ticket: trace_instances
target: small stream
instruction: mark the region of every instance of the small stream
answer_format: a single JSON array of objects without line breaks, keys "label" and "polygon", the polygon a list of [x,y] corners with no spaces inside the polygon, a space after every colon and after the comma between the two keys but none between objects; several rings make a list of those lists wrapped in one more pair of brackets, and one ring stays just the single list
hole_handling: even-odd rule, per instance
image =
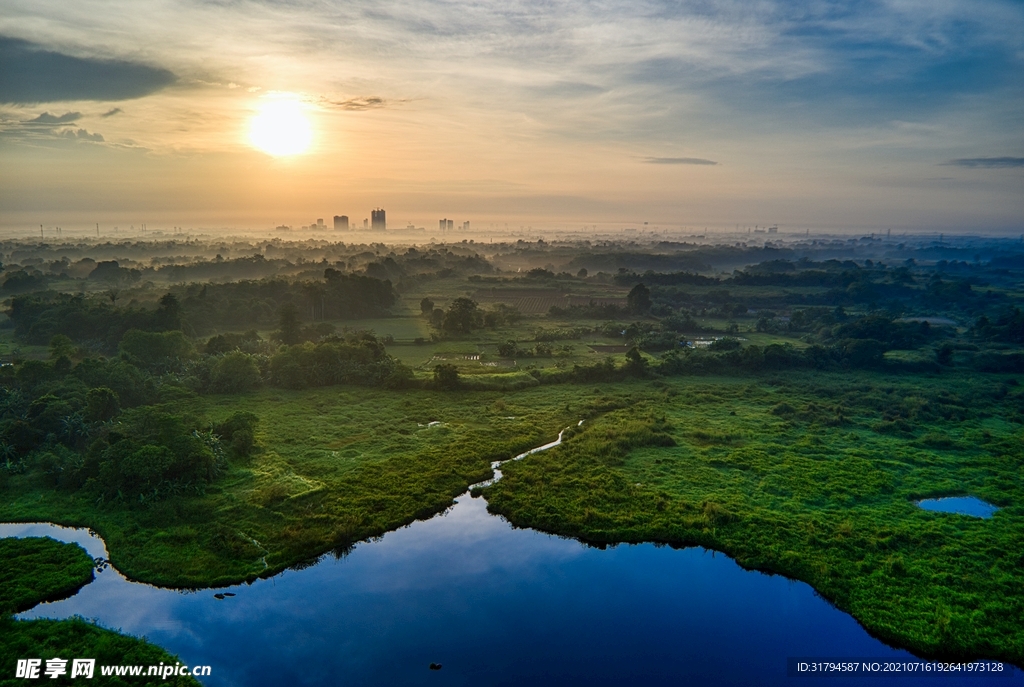
[{"label": "small stream", "polygon": [[[648,544],[593,549],[575,541],[515,527],[486,511],[486,501],[465,493],[446,512],[360,544],[340,561],[328,556],[311,567],[224,589],[181,592],[128,581],[113,567],[98,572],[95,580],[69,599],[37,606],[19,618],[85,616],[109,627],[150,638],[191,665],[212,665],[212,675],[203,682],[210,686],[275,687],[282,685],[456,685],[460,686],[579,685],[737,685],[1023,685],[1024,677],[1018,670],[1001,677],[958,676],[833,678],[787,677],[787,657],[871,657],[877,660],[915,660],[908,652],[895,650],[869,636],[852,618],[821,599],[807,584],[744,570],[726,556],[697,548],[680,550]],[[87,531],[44,524],[0,524],[0,536],[47,536],[80,544],[97,559],[108,557],[102,540]],[[514,458],[519,459],[560,444],[559,439]],[[441,663],[442,671],[427,670],[431,662]]]},{"label": "small stream", "polygon": [[[568,427],[559,432],[555,441],[536,447],[516,456],[512,458],[501,461],[492,461],[491,468],[494,474],[492,478],[469,486],[469,490],[490,486],[500,480],[502,476],[500,466],[506,462],[521,460],[536,453],[548,450],[557,446],[561,445],[564,433],[570,429]],[[580,419],[576,427],[582,426],[584,421]]]}]

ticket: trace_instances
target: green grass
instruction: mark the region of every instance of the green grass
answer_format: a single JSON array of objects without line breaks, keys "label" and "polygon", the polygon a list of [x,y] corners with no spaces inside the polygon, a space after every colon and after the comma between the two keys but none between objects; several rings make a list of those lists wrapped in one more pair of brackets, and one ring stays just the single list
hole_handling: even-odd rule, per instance
[{"label": "green grass", "polygon": [[[249,460],[234,464],[200,497],[176,497],[145,507],[96,503],[93,498],[52,490],[31,474],[10,476],[0,508],[0,521],[47,521],[92,528],[104,536],[113,565],[133,579],[166,586],[191,587],[223,585],[269,575],[333,549],[386,532],[443,510],[470,484],[490,476],[489,463],[548,441],[578,412],[577,389],[565,386],[554,389],[530,389],[506,398],[501,392],[380,391],[337,387],[297,392],[270,390],[248,395],[193,398],[167,409],[200,413],[215,423],[238,411],[251,411],[261,418],[259,441],[262,448]],[[442,426],[426,427],[435,420]]]},{"label": "green grass", "polygon": [[[139,638],[122,634],[100,627],[80,618],[64,620],[15,620],[9,617],[0,619],[0,687],[14,687],[35,682],[51,685],[98,684],[111,687],[130,687],[165,685],[176,687],[196,687],[200,684],[195,678],[179,676],[169,678],[100,676],[100,665],[157,665],[161,663],[176,665],[178,659],[159,647]],[[41,673],[37,681],[15,678],[17,660],[27,658],[42,659],[44,669],[48,658],[62,658],[67,660],[67,675],[52,680]],[[70,679],[71,661],[75,658],[96,658],[96,667],[91,681],[81,677]]]},{"label": "green grass", "polygon": [[346,320],[337,320],[329,321],[340,331],[346,328],[350,330],[371,330],[381,337],[389,335],[399,342],[408,343],[418,338],[429,340],[432,330],[427,319],[417,313],[415,316],[411,315],[382,318]]},{"label": "green grass", "polygon": [[[850,376],[789,375],[785,381],[723,379],[658,383],[662,390],[640,403],[596,417],[558,448],[505,467],[503,480],[484,491],[491,509],[515,523],[596,543],[653,541],[702,546],[726,552],[744,566],[804,580],[882,639],[926,654],[947,657],[993,657],[1024,664],[1024,455],[1021,425],[1010,421],[1022,400],[1019,391],[996,403],[998,380],[958,377],[905,379],[865,374]],[[970,493],[1002,507],[992,520],[925,511],[913,503],[917,498]],[[884,416],[898,413],[911,431],[890,431]]]},{"label": "green grass", "polygon": [[20,612],[28,609],[42,601],[54,600],[70,596],[93,579],[94,561],[79,545],[58,542],[49,538],[0,538],[0,569],[3,582],[0,586],[0,615]]},{"label": "green grass", "polygon": [[[169,586],[214,586],[264,576],[441,511],[470,484],[489,476],[489,464],[550,440],[559,430],[585,417],[584,427],[568,432],[566,445],[505,467],[505,479],[485,492],[492,509],[516,523],[597,543],[652,541],[704,546],[727,552],[743,565],[804,580],[882,639],[927,654],[949,657],[986,656],[1024,663],[1024,462],[1021,423],[1024,393],[1003,377],[949,373],[940,375],[824,374],[792,371],[755,377],[692,378],[518,388],[533,379],[522,372],[467,376],[463,392],[389,391],[337,387],[304,391],[267,390],[245,395],[191,398],[167,409],[201,414],[216,422],[239,410],[261,417],[258,453],[233,465],[200,497],[176,497],[144,508],[101,504],[47,487],[30,474],[8,476],[0,520],[44,520],[94,528],[105,538],[114,565],[134,579]],[[1002,507],[990,520],[924,511],[913,504],[916,498],[969,493]],[[444,344],[454,353],[476,343]],[[500,382],[507,390],[473,391]]]},{"label": "green grass", "polygon": [[0,542],[0,681],[0,687],[26,684],[24,679],[15,678],[17,661],[21,659],[41,659],[44,669],[47,658],[67,659],[67,675],[54,679],[41,677],[47,684],[62,685],[78,684],[82,678],[70,679],[71,658],[95,658],[97,667],[93,678],[100,684],[116,686],[131,685],[174,685],[178,687],[195,686],[200,684],[192,678],[176,677],[167,679],[100,677],[99,665],[156,665],[160,663],[176,664],[176,657],[143,640],[105,629],[79,618],[64,620],[16,620],[9,614],[26,610],[39,603],[69,596],[93,579],[93,560],[79,545],[58,542],[49,538],[2,538]]}]

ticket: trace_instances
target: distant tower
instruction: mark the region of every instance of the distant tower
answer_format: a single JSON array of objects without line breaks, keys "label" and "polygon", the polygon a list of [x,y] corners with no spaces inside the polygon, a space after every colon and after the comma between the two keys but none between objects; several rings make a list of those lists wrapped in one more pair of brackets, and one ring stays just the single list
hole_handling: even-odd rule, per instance
[{"label": "distant tower", "polygon": [[453,229],[454,221],[450,219],[449,219],[447,220],[446,221],[446,227],[449,231]]},{"label": "distant tower", "polygon": [[379,208],[371,210],[372,225],[372,229],[382,231],[386,230],[385,210]]},{"label": "distant tower", "polygon": [[364,217],[363,224],[363,230],[368,229],[368,224],[369,220],[365,218]]},{"label": "distant tower", "polygon": [[447,220],[445,219],[440,219],[439,222],[439,229],[442,233],[445,231],[447,224]]},{"label": "distant tower", "polygon": [[348,230],[349,226],[348,216],[341,215],[343,216],[334,216],[333,220],[334,230]]},{"label": "distant tower", "polygon": [[322,218],[318,218],[316,222],[316,224],[317,228],[322,229],[324,228],[324,221]]}]

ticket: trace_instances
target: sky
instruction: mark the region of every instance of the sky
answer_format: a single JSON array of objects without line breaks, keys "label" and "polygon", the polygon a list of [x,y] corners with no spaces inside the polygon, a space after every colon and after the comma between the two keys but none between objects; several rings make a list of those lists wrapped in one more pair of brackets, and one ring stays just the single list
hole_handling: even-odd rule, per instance
[{"label": "sky", "polygon": [[[343,213],[359,224],[377,206],[386,208],[390,226],[435,226],[438,218],[487,223],[703,227],[779,224],[782,232],[808,229],[1024,232],[1024,4],[1016,0],[673,1],[353,0],[152,0],[5,0],[0,20],[0,224],[7,226],[121,224],[246,227],[298,226]],[[308,126],[309,148],[294,154],[269,154],[252,143],[253,121],[283,102],[294,116],[275,121],[285,138]]]}]

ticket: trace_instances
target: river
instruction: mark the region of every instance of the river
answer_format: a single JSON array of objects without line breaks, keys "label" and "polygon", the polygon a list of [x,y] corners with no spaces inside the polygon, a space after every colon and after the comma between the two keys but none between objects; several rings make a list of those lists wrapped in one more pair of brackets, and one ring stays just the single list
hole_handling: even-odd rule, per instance
[{"label": "river", "polygon": [[[38,606],[20,617],[91,617],[108,627],[143,636],[179,655],[186,664],[213,666],[206,685],[249,687],[292,685],[589,685],[1024,685],[1024,676],[1018,670],[1004,677],[968,676],[825,678],[787,676],[788,657],[869,657],[879,660],[915,660],[909,653],[891,648],[868,635],[850,616],[835,609],[805,584],[742,569],[727,556],[696,548],[680,550],[647,544],[600,549],[512,525],[486,511],[486,501],[464,494],[447,512],[360,544],[341,560],[329,556],[309,567],[226,589],[180,592],[131,582],[109,567],[72,598]],[[0,524],[0,536],[47,535],[81,543],[95,557],[106,557],[102,541],[84,531],[39,524]],[[428,670],[431,662],[441,663],[442,670]]]}]

